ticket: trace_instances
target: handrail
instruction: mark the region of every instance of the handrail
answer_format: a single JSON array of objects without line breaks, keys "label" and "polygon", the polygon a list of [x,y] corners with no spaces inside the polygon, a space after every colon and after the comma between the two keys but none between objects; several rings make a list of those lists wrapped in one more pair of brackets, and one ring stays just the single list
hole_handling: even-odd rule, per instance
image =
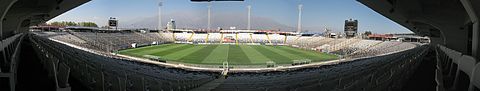
[{"label": "handrail", "polygon": [[20,37],[20,39],[16,45],[15,49],[12,56],[10,64],[11,69],[10,67],[11,72],[10,70],[10,72],[17,73],[15,72],[17,68],[16,69],[17,65],[16,67],[17,62],[16,60],[18,59],[20,52],[20,48],[22,40],[23,42],[24,35],[22,34],[21,33],[19,39]]},{"label": "handrail", "polygon": [[475,69],[472,70],[474,70],[472,75],[473,79],[472,77],[471,82],[473,85],[474,86],[478,88],[480,88],[480,63],[479,63],[475,65]]},{"label": "handrail", "polygon": [[17,34],[6,39],[2,40],[1,39],[0,51],[3,51],[5,48],[6,47],[12,43],[19,37],[24,33],[19,33],[21,34]]}]

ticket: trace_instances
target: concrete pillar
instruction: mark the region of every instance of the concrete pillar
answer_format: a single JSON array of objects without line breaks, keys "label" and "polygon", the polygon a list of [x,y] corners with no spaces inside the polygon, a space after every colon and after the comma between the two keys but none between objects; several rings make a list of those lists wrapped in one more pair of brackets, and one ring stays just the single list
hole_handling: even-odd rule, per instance
[{"label": "concrete pillar", "polygon": [[480,56],[479,54],[480,44],[479,46],[480,40],[480,25],[478,19],[480,14],[477,13],[480,13],[480,12],[476,11],[475,10],[474,5],[476,4],[472,4],[471,0],[460,0],[468,15],[472,23],[473,23],[472,28],[472,56],[476,58],[477,60]]},{"label": "concrete pillar", "polygon": [[472,30],[473,28],[472,33],[472,56],[476,58],[477,60],[477,62],[480,57],[480,52],[479,52],[480,47],[479,42],[480,44],[480,22],[478,20],[474,22],[472,28],[473,26]]},{"label": "concrete pillar", "polygon": [[[3,17],[0,17],[0,41],[4,40],[3,39],[3,29],[2,31],[3,27],[2,29],[3,22],[2,24],[3,20]],[[4,45],[3,44],[3,42],[0,42],[0,44]]]}]

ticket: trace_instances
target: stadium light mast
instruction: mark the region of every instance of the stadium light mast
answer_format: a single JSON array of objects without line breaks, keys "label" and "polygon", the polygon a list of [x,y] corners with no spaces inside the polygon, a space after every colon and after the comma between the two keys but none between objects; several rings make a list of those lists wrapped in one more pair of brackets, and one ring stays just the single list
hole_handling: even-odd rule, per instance
[{"label": "stadium light mast", "polygon": [[251,30],[251,5],[248,5],[247,7],[248,11],[248,15],[247,20],[248,18],[247,23],[247,30]]},{"label": "stadium light mast", "polygon": [[163,0],[159,0],[158,9],[158,26],[157,28],[160,32],[162,29],[162,12]]},{"label": "stadium light mast", "polygon": [[208,9],[207,13],[208,13],[207,27],[207,30],[210,30],[211,28],[211,5],[212,7],[211,2],[209,2],[207,7]]},{"label": "stadium light mast", "polygon": [[302,17],[301,13],[302,15],[303,4],[299,4],[298,7],[298,16],[297,29],[297,33],[301,33],[301,26],[302,28],[301,23],[301,15]]}]

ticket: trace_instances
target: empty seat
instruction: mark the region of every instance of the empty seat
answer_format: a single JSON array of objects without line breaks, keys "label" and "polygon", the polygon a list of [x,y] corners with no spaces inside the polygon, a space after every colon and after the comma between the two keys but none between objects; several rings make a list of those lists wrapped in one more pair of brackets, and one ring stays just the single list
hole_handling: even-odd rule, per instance
[{"label": "empty seat", "polygon": [[462,58],[462,53],[456,51],[450,50],[447,52],[446,52],[449,57],[451,57],[454,63],[459,63],[457,62],[461,59],[459,58]]},{"label": "empty seat", "polygon": [[471,84],[473,84],[474,88],[479,89],[480,89],[480,63],[477,63],[474,70],[473,75],[471,77]]},{"label": "empty seat", "polygon": [[458,69],[464,72],[469,76],[472,76],[472,73],[476,63],[476,59],[471,56],[465,55],[463,55],[459,61],[458,63],[459,65],[458,67],[460,68]]}]

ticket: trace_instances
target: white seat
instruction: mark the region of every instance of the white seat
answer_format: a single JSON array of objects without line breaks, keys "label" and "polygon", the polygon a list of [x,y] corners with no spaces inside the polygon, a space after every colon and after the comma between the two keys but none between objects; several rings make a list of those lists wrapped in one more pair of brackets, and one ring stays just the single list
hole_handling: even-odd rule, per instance
[{"label": "white seat", "polygon": [[460,65],[458,66],[459,70],[460,70],[464,72],[470,77],[472,76],[472,73],[476,63],[476,59],[471,56],[465,55],[463,55],[459,61],[458,64]]},{"label": "white seat", "polygon": [[57,86],[58,84],[57,88],[69,88],[68,80],[70,75],[70,67],[67,67],[69,66],[63,63],[60,63],[58,69],[59,67],[57,75]]},{"label": "white seat", "polygon": [[458,65],[458,61],[460,60],[461,57],[462,59],[462,53],[452,50],[448,50],[450,51],[446,52],[448,56],[452,58],[453,63],[457,63]]},{"label": "white seat", "polygon": [[471,81],[471,84],[478,89],[480,89],[480,63],[477,63],[474,69],[473,68],[473,73],[471,77],[470,76],[471,80],[470,78]]}]

